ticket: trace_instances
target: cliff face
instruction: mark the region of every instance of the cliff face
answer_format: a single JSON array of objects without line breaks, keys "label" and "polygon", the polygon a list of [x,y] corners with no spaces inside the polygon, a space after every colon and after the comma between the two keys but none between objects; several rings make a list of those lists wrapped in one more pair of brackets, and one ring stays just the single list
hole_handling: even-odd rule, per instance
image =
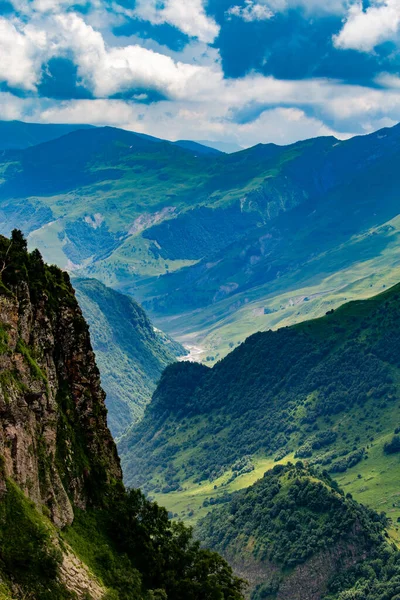
[{"label": "cliff face", "polygon": [[[5,471],[37,505],[46,505],[56,525],[63,526],[73,521],[72,504],[80,508],[101,503],[101,496],[111,481],[121,481],[121,471],[115,445],[107,427],[105,399],[90,342],[88,331],[67,276],[59,271],[45,268],[38,259],[37,265],[24,266],[16,271],[12,269],[12,277],[7,281],[7,267],[3,274],[3,285],[0,291],[0,451],[5,461]],[[36,285],[38,277],[42,282],[44,287]]]}]

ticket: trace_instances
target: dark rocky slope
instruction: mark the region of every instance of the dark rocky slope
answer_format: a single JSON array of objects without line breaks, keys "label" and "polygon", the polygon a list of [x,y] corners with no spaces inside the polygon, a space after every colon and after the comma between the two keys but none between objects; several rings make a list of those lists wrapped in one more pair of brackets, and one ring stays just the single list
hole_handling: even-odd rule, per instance
[{"label": "dark rocky slope", "polygon": [[28,265],[24,264],[24,241],[14,236],[10,252],[4,259],[5,263],[0,292],[0,329],[1,335],[0,376],[0,452],[5,458],[5,474],[12,478],[33,501],[47,506],[55,523],[61,526],[72,523],[73,517],[72,504],[84,508],[99,495],[106,484],[121,479],[121,470],[115,445],[107,425],[107,413],[104,403],[105,398],[91,345],[87,326],[70,285],[68,275],[55,268],[45,268],[37,252],[30,255]]}]

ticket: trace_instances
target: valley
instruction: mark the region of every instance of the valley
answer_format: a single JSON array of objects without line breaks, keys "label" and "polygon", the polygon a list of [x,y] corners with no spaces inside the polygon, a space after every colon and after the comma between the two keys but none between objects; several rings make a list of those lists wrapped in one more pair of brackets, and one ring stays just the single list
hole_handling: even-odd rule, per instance
[{"label": "valley", "polygon": [[208,512],[211,497],[216,504],[228,499],[231,493],[254,483],[268,468],[299,459],[328,470],[346,492],[377,510],[384,510],[396,523],[400,513],[397,483],[399,455],[385,455],[384,446],[391,440],[400,417],[397,342],[399,285],[370,299],[348,303],[336,310],[330,309],[325,317],[287,328],[254,335],[212,369],[186,363],[171,366],[165,372],[142,422],[121,440],[120,447],[126,480],[143,487],[174,514],[194,522]]},{"label": "valley", "polygon": [[[400,155],[400,127],[341,142],[329,137],[299,142],[290,146],[262,145],[228,155],[186,142],[172,143],[109,127],[74,130],[44,142],[4,148],[1,158],[0,211],[3,233],[20,223],[31,248],[40,248],[27,254],[23,234],[14,229],[10,264],[5,271],[3,294],[19,294],[15,273],[23,273],[33,299],[60,285],[68,305],[80,306],[89,327],[91,341],[107,398],[108,424],[118,447],[126,492],[118,472],[108,484],[103,483],[107,459],[92,467],[79,424],[87,418],[87,435],[98,441],[98,425],[93,420],[106,412],[103,404],[87,411],[85,403],[94,387],[85,374],[75,389],[76,416],[66,396],[55,409],[67,448],[74,447],[71,465],[102,500],[80,502],[67,490],[69,523],[57,530],[59,504],[37,495],[32,499],[50,522],[38,520],[67,544],[72,558],[62,558],[80,565],[84,587],[92,600],[187,600],[187,581],[205,573],[214,583],[189,589],[193,600],[214,600],[213,590],[220,589],[218,600],[306,600],[349,600],[361,588],[366,600],[386,600],[399,591],[400,500],[397,474],[400,467],[400,378],[398,354],[400,274],[397,162]],[[36,376],[45,377],[44,346],[9,348],[6,326],[3,353],[27,364]],[[30,399],[22,370],[0,380],[5,406],[17,392]],[[32,445],[40,473],[48,467],[56,498],[59,492],[55,471],[63,465],[42,463],[42,433]],[[29,497],[29,487],[7,468],[7,494],[15,483]],[[19,584],[38,600],[48,600],[32,580]],[[49,319],[57,318],[57,293],[50,291]],[[191,538],[183,523],[193,527],[202,549]],[[117,566],[124,551],[129,556],[121,574]],[[4,260],[8,261],[7,238],[2,238]],[[5,581],[18,575],[2,567]],[[248,590],[235,576],[243,577],[251,584]],[[165,555],[172,552],[172,562],[164,566]],[[77,328],[89,329],[79,316]],[[50,582],[54,594],[66,594]],[[88,600],[79,588],[77,600]],[[181,556],[186,570],[178,569]],[[144,547],[151,548],[142,561]]]},{"label": "valley", "polygon": [[107,394],[108,424],[114,437],[118,438],[131,424],[141,419],[146,405],[150,402],[153,391],[164,368],[179,358],[185,358],[186,351],[182,346],[154,327],[140,306],[131,298],[108,288],[95,279],[80,279],[74,278],[73,283],[80,306],[90,326],[91,339],[101,373],[102,384]]}]

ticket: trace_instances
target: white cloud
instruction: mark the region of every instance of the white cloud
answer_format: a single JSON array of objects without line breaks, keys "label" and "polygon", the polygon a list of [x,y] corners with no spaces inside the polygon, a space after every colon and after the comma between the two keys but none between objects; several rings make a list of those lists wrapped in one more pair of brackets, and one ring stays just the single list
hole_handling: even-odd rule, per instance
[{"label": "white cloud", "polygon": [[[156,0],[137,0],[134,10],[125,10],[124,13],[128,16],[148,21],[153,24],[160,24],[167,23],[177,28],[189,36],[198,38],[200,42],[213,43],[219,32],[219,26],[206,13],[203,0],[164,0],[163,4]],[[115,10],[122,10],[121,7],[115,7]]]},{"label": "white cloud", "polygon": [[374,4],[367,8],[367,10],[363,10],[362,2],[357,2],[350,6],[344,26],[337,36],[334,37],[334,43],[336,47],[344,49],[355,49],[360,51],[369,52],[374,49],[377,45],[388,40],[393,40],[397,37],[400,27],[400,0],[376,0]]},{"label": "white cloud", "polygon": [[210,67],[204,67],[175,61],[170,57],[136,45],[132,45],[117,47],[107,47],[100,32],[96,31],[81,18],[74,13],[64,15],[55,16],[56,32],[54,36],[54,46],[60,51],[72,51],[79,75],[87,87],[91,89],[96,96],[103,97],[111,96],[119,92],[137,87],[155,89],[172,98],[178,98],[186,96],[192,89],[194,94],[199,86],[208,89],[212,82],[221,78],[221,74]]},{"label": "white cloud", "polygon": [[400,89],[400,77],[397,75],[392,74],[388,73],[381,73],[380,75],[376,77],[375,81],[380,85],[387,88]]},{"label": "white cloud", "polygon": [[225,139],[239,143],[244,146],[251,146],[261,142],[273,142],[281,144],[291,143],[297,140],[322,135],[332,135],[348,137],[348,134],[340,134],[325,125],[322,121],[305,115],[304,111],[296,108],[272,108],[263,112],[255,121],[245,124],[238,124],[231,121],[220,107],[215,109],[210,116],[210,110],[200,105],[196,107],[175,103],[172,108],[167,102],[149,106],[140,106],[117,100],[77,100],[63,103],[44,110],[33,116],[43,122],[60,123],[77,123],[88,122],[98,125],[114,125],[133,131],[145,133],[172,140],[186,138],[197,139],[202,135],[217,140]]},{"label": "white cloud", "polygon": [[0,92],[0,120],[17,120],[22,118],[26,114],[29,109],[28,102],[27,100],[15,97],[13,94],[6,92]]},{"label": "white cloud", "polygon": [[260,21],[264,20],[268,20],[274,16],[274,12],[266,5],[254,2],[253,0],[245,0],[245,5],[243,6],[236,5],[231,7],[226,14],[229,16],[233,16],[238,17],[242,19],[246,22]]},{"label": "white cloud", "polygon": [[41,64],[41,57],[46,51],[46,34],[35,30],[28,25],[19,29],[17,27],[18,21],[14,23],[4,18],[0,18],[0,81],[5,81],[11,87],[16,87],[28,90],[34,90],[38,81],[38,74]]},{"label": "white cloud", "polygon": [[[17,12],[26,15],[31,15],[35,13],[55,13],[81,5],[82,6],[87,4],[87,0],[35,0],[31,1],[27,0],[11,0],[11,3]],[[91,3],[93,6],[97,6],[101,0],[92,0]]]},{"label": "white cloud", "polygon": [[[108,124],[169,139],[188,138],[197,139],[230,140],[248,146],[261,142],[271,141],[282,144],[319,135],[334,135],[342,138],[361,131],[367,132],[400,121],[400,90],[371,90],[358,86],[346,86],[326,81],[290,82],[251,76],[235,82],[223,81],[203,97],[189,97],[171,102],[165,101],[150,105],[130,103],[119,100],[88,100],[72,101],[53,105],[33,114],[31,120],[54,122],[94,123],[100,125]],[[247,123],[236,123],[234,117],[235,111],[251,103],[263,104],[263,109],[257,118]],[[300,105],[306,106],[317,113],[319,117],[309,115]],[[357,123],[357,130],[353,129],[353,123]],[[329,127],[326,122],[333,123]]]}]

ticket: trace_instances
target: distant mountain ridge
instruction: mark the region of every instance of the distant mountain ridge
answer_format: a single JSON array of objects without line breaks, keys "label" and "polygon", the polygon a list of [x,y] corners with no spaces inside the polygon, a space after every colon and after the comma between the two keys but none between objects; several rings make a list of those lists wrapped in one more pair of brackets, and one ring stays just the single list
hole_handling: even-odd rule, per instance
[{"label": "distant mountain ridge", "polygon": [[[19,121],[15,120],[11,121],[0,121],[0,150],[21,150],[47,142],[51,141],[78,130],[95,128],[95,126],[87,124],[56,124],[34,123]],[[198,152],[206,154],[218,154],[223,151],[201,142],[184,140],[166,142],[173,144],[194,152]],[[146,134],[131,132],[138,136],[153,142],[162,142],[167,141]]]},{"label": "distant mountain ridge", "polygon": [[62,124],[46,124],[30,123],[19,121],[0,121],[0,150],[6,150],[15,149],[20,150],[46,142],[60,137],[79,129],[88,129],[92,126],[83,124],[72,125]]}]

